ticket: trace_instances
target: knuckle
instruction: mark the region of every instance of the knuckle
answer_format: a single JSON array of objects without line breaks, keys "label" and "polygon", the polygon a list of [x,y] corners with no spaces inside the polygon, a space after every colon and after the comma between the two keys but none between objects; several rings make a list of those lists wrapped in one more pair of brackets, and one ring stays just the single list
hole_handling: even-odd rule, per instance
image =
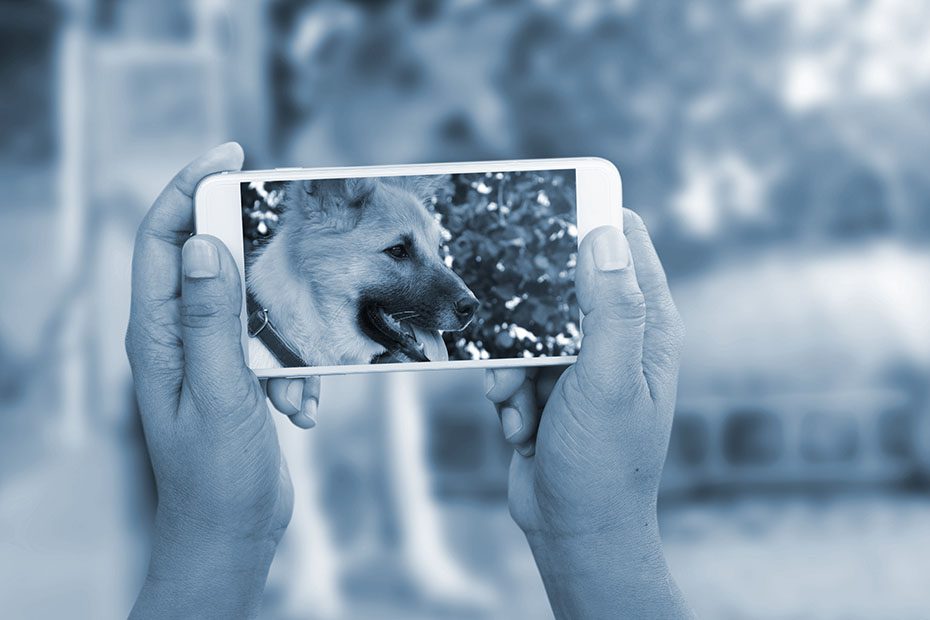
[{"label": "knuckle", "polygon": [[214,326],[225,313],[224,305],[214,300],[199,300],[197,301],[186,301],[181,304],[180,319],[183,326],[192,329],[201,329]]},{"label": "knuckle", "polygon": [[614,402],[617,398],[617,382],[614,377],[609,377],[601,370],[592,370],[587,364],[575,364],[575,370],[566,377],[561,395],[564,403],[571,411],[575,408],[591,412],[599,411],[608,403]]},{"label": "knuckle", "polygon": [[175,335],[169,330],[158,329],[159,325],[153,319],[147,322],[134,317],[130,319],[124,340],[124,345],[130,366],[134,371],[144,367],[148,371],[156,367],[171,370],[175,369],[177,362],[176,357],[173,353],[179,345]]},{"label": "knuckle", "polygon": [[623,295],[620,300],[620,303],[637,315],[644,315],[646,311],[646,299],[644,293],[640,290],[636,290]]},{"label": "knuckle", "polygon": [[614,318],[620,318],[626,320],[642,321],[646,314],[646,300],[644,294],[639,290],[625,292],[621,295],[611,298],[606,309],[609,314]]}]

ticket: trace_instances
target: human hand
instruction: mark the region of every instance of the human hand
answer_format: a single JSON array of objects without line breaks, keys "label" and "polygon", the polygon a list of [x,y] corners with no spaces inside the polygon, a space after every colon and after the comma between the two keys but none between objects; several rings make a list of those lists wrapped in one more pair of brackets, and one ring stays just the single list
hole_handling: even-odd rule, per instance
[{"label": "human hand", "polygon": [[[583,317],[584,340],[576,363],[567,368],[497,369],[487,372],[488,398],[496,404],[507,440],[516,450],[510,468],[509,499],[511,515],[528,536],[558,617],[627,617],[643,617],[639,612],[650,611],[649,616],[671,617],[685,609],[664,563],[656,516],[656,499],[672,423],[684,329],[666,283],[665,274],[640,217],[624,209],[624,235],[614,227],[601,227],[588,234],[580,243],[576,273],[577,294]],[[655,587],[677,596],[663,599],[671,607],[658,607]],[[622,592],[624,583],[637,593]]]},{"label": "human hand", "polygon": [[[152,555],[146,581],[132,614],[136,615],[205,615],[223,617],[255,614],[271,559],[292,512],[293,491],[261,384],[245,363],[241,341],[242,293],[238,268],[224,243],[205,235],[194,236],[193,193],[199,181],[210,173],[241,168],[244,153],[237,143],[227,143],[211,150],[179,172],[154,203],[137,232],[132,268],[132,303],[126,342],[146,441],[156,481],[158,498]],[[310,426],[319,396],[319,380],[269,380],[267,388],[273,403],[300,426]]]}]

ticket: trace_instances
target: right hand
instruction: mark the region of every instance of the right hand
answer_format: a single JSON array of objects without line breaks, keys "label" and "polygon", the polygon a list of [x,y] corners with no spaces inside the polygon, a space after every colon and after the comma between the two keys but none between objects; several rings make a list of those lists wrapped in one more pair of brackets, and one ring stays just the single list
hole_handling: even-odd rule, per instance
[{"label": "right hand", "polygon": [[580,244],[576,276],[577,293],[583,316],[584,341],[576,363],[566,369],[549,367],[538,371],[520,368],[487,371],[488,398],[496,404],[507,440],[515,447],[509,482],[509,506],[514,519],[527,534],[547,538],[582,537],[655,521],[657,492],[671,429],[684,328],[666,283],[665,274],[641,218],[624,209],[624,233],[608,225],[590,232]]}]

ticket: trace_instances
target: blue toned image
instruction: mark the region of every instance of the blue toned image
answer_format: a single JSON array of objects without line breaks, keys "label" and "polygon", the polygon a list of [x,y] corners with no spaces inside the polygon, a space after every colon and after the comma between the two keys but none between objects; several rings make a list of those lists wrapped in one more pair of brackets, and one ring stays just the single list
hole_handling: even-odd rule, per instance
[{"label": "blue toned image", "polygon": [[[242,586],[207,608],[221,616],[253,615],[273,619],[564,618],[576,610],[569,596],[559,599],[545,560],[557,556],[570,573],[571,553],[543,553],[536,533],[569,522],[588,533],[646,497],[655,514],[630,509],[662,566],[683,602],[700,618],[930,618],[926,541],[930,539],[930,283],[930,4],[889,0],[579,1],[417,0],[378,2],[319,0],[0,0],[0,182],[0,618],[126,618],[147,586],[165,540],[164,505],[173,497],[175,515],[210,514],[213,524],[182,540],[206,559],[215,534],[234,530],[220,512],[282,527],[260,589]],[[585,316],[584,333],[612,334],[587,372],[561,376],[455,371],[369,374],[269,385],[235,364],[235,345],[184,350],[186,328],[212,326],[208,304],[182,303],[182,289],[207,291],[230,272],[222,248],[190,240],[189,197],[198,174],[222,167],[251,170],[601,156],[622,171],[626,233],[577,245],[572,177],[562,171],[445,177],[423,206],[440,227],[438,258],[481,303],[461,329],[436,329],[437,343],[451,360],[577,354],[582,272],[612,310]],[[269,183],[242,188],[248,265],[267,249],[289,214],[281,186]],[[561,530],[593,556],[630,559],[606,540]],[[319,350],[336,352],[338,330],[315,330]],[[602,421],[581,433],[560,423]],[[181,601],[182,590],[141,602]],[[582,401],[602,415],[582,417]],[[236,548],[234,560],[261,556]],[[248,513],[241,504],[279,510]],[[640,398],[614,398],[628,387]]]}]

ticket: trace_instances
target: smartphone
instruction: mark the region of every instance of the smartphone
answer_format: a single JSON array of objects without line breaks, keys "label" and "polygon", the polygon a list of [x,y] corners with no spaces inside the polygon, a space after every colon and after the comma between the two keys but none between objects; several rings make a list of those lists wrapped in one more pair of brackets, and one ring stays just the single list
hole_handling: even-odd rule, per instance
[{"label": "smartphone", "polygon": [[574,362],[582,341],[581,318],[574,285],[578,243],[588,231],[602,225],[622,226],[622,189],[619,171],[611,162],[598,158],[551,159],[341,168],[283,169],[216,174],[202,180],[195,193],[196,230],[223,240],[235,259],[243,285],[242,336],[250,367],[262,378],[407,370],[558,365]]}]

